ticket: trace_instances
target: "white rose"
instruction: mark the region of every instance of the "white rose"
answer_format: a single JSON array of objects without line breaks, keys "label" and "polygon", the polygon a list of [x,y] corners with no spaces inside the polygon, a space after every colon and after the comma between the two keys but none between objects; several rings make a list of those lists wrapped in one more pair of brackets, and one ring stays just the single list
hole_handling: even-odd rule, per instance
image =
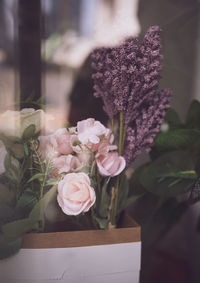
[{"label": "white rose", "polygon": [[25,129],[32,124],[35,125],[36,129],[36,133],[40,131],[40,130],[44,128],[48,120],[53,120],[53,117],[49,115],[45,114],[46,113],[42,110],[36,110],[32,108],[25,108],[20,111],[14,111],[8,110],[0,115],[0,132],[6,134],[4,135],[10,136],[21,137]]}]

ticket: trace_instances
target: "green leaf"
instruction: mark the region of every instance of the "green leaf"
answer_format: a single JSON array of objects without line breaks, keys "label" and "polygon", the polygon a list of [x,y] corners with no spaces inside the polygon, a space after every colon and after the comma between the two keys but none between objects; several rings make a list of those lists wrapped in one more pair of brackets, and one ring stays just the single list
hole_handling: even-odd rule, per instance
[{"label": "green leaf", "polygon": [[180,173],[182,171],[189,171],[194,170],[195,167],[196,157],[193,157],[190,152],[182,151],[175,151],[173,152],[167,153],[161,156],[144,168],[140,175],[140,181],[142,185],[148,191],[158,196],[165,198],[170,197],[174,197],[178,195],[186,192],[191,189],[194,183],[194,179],[198,177],[193,174],[192,178],[186,174],[185,175]]},{"label": "green leaf", "polygon": [[125,173],[121,178],[121,180],[119,188],[119,192],[118,209],[118,213],[122,212],[126,207],[127,197],[128,199],[129,187],[129,183],[127,179]]},{"label": "green leaf", "polygon": [[52,179],[54,178],[50,179],[52,178],[48,179],[48,181],[46,183],[47,186],[53,185],[57,185],[58,184],[58,180],[56,179]]},{"label": "green leaf", "polygon": [[200,129],[200,102],[196,100],[193,100],[191,104],[190,105],[186,118],[186,127],[192,129]]},{"label": "green leaf", "polygon": [[31,222],[39,221],[43,219],[45,210],[46,210],[47,206],[56,196],[57,191],[57,187],[56,185],[52,187],[43,197],[35,206],[29,215],[29,218]]},{"label": "green leaf", "polygon": [[168,110],[165,117],[165,122],[169,125],[170,129],[175,129],[180,128],[181,125],[182,127],[181,121],[179,117],[177,112],[173,109],[172,108],[168,109]]},{"label": "green leaf", "polygon": [[172,130],[165,133],[160,132],[156,137],[155,140],[155,146],[158,151],[168,151],[182,149],[187,149],[192,148],[193,144],[199,139],[200,139],[200,131],[196,130],[184,129],[181,129],[177,130]]},{"label": "green leaf", "polygon": [[13,204],[13,202],[15,199],[15,195],[14,191],[10,190],[9,185],[5,185],[0,183],[0,204],[4,204],[9,205]]},{"label": "green leaf", "polygon": [[12,145],[13,146],[9,148],[10,151],[14,156],[15,157],[18,159],[22,159],[24,156],[24,148],[22,144],[16,143]]},{"label": "green leaf", "polygon": [[14,209],[11,207],[5,204],[0,204],[0,220],[1,224],[3,221],[3,223],[9,221],[9,219],[13,217],[14,213]]},{"label": "green leaf", "polygon": [[22,138],[25,140],[27,140],[34,136],[36,130],[36,126],[33,124],[32,124],[28,126],[24,131],[22,135]]},{"label": "green leaf", "polygon": [[29,151],[27,143],[24,143],[24,151],[26,156],[29,156]]},{"label": "green leaf", "polygon": [[30,189],[29,188],[25,190],[22,194],[17,203],[16,208],[25,211],[23,212],[29,211],[34,208],[34,204],[35,206],[38,200],[35,193]]},{"label": "green leaf", "polygon": [[0,238],[0,260],[7,258],[17,253],[20,249],[22,245],[22,239],[20,238],[15,239],[11,241],[7,239],[1,235]]},{"label": "green leaf", "polygon": [[110,177],[106,177],[108,178],[105,178],[104,183],[102,187],[100,198],[101,196],[101,198],[98,209],[99,216],[105,218],[108,216],[108,212],[110,203],[110,196],[107,189],[110,179]]},{"label": "green leaf", "polygon": [[15,180],[18,181],[20,173],[19,170],[19,164],[18,160],[14,158],[14,157],[7,153],[4,161],[4,164],[6,171],[10,173]]},{"label": "green leaf", "polygon": [[146,189],[142,185],[140,181],[140,175],[141,173],[144,169],[150,163],[147,163],[135,169],[135,170],[131,176],[130,180],[129,181],[129,195],[127,196],[131,197],[134,196],[132,197],[138,196],[138,197],[142,196],[146,193]]},{"label": "green leaf", "polygon": [[109,220],[104,218],[100,218],[96,216],[95,215],[95,220],[96,220],[101,230],[102,229],[106,229],[104,230],[108,229]]},{"label": "green leaf", "polygon": [[39,229],[38,228],[38,223],[35,221],[32,222],[29,218],[23,218],[25,219],[16,220],[8,223],[4,225],[3,225],[1,229],[4,235],[10,239],[18,238],[19,237],[26,233],[31,231]]},{"label": "green leaf", "polygon": [[126,202],[125,200],[123,207],[122,205],[121,211],[125,210],[127,208],[134,203],[144,195],[134,195],[136,196],[131,196],[127,197]]},{"label": "green leaf", "polygon": [[18,183],[16,179],[12,176],[13,175],[9,173],[11,172],[5,172],[4,175],[11,181],[16,185],[18,185]]},{"label": "green leaf", "polygon": [[44,178],[44,173],[38,173],[34,175],[28,180],[28,183],[33,182],[31,181],[37,180],[42,181]]},{"label": "green leaf", "polygon": [[1,138],[5,146],[7,151],[11,153],[13,156],[19,159],[23,158],[24,154],[24,149],[22,144],[20,140],[20,142],[14,142],[10,139],[8,137],[2,136],[1,137]]},{"label": "green leaf", "polygon": [[53,200],[55,198],[57,190],[57,186],[53,186],[55,187],[52,187],[34,207],[31,211],[28,218],[26,218],[10,222],[2,226],[2,231],[6,237],[12,238],[16,238],[28,232],[39,229],[39,222],[44,220],[44,216],[45,210],[49,202]]},{"label": "green leaf", "polygon": [[9,170],[11,163],[11,159],[10,154],[7,153],[4,160],[4,166],[7,171]]}]

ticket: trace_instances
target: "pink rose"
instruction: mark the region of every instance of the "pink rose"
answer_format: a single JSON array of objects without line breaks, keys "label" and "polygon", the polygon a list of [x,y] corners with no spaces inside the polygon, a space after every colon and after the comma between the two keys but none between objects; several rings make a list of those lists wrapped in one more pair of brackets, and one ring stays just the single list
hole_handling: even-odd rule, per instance
[{"label": "pink rose", "polygon": [[93,145],[92,150],[93,152],[97,152],[97,155],[104,155],[108,153],[110,151],[116,150],[117,148],[117,146],[116,145],[112,145],[112,144],[114,140],[114,136],[111,131],[111,130],[107,128],[106,130],[105,137],[97,144]]},{"label": "pink rose", "polygon": [[77,127],[78,137],[79,141],[83,144],[92,143],[92,144],[96,144],[100,142],[100,136],[105,135],[107,130],[104,126],[104,125],[92,118],[90,118],[85,120],[84,120],[77,123]]},{"label": "pink rose", "polygon": [[71,136],[68,132],[66,128],[62,128],[60,129],[59,129],[54,133],[52,138],[54,138],[56,143],[56,147],[57,151],[61,154],[65,154],[66,155],[72,153],[73,149],[72,150],[70,139],[71,141]]},{"label": "pink rose", "polygon": [[67,173],[71,171],[76,169],[82,165],[77,157],[70,154],[66,156],[64,155],[63,155],[53,159],[52,162],[52,163],[56,170],[58,174],[65,173]]},{"label": "pink rose", "polygon": [[64,213],[68,215],[77,215],[81,213],[82,212],[87,212],[91,206],[95,203],[96,197],[94,189],[90,186],[90,180],[88,176],[84,173],[68,173],[58,184],[58,191],[57,200],[59,205]]},{"label": "pink rose", "polygon": [[96,158],[101,155],[108,155],[106,154],[110,151],[116,150],[117,148],[117,146],[115,145],[110,144],[108,140],[107,139],[103,139],[98,145],[97,150]]},{"label": "pink rose", "polygon": [[121,156],[119,156],[117,152],[109,152],[105,155],[99,155],[96,159],[97,165],[99,172],[102,176],[116,176],[120,174],[124,169],[126,165],[125,159]]},{"label": "pink rose", "polygon": [[44,136],[39,136],[39,140],[40,144],[39,148],[39,152],[43,160],[49,158],[51,159],[56,157],[62,154],[68,155],[68,154],[72,153],[73,150],[71,144],[71,136],[67,131],[65,128],[60,128],[62,129],[59,129],[54,133],[50,135]]}]

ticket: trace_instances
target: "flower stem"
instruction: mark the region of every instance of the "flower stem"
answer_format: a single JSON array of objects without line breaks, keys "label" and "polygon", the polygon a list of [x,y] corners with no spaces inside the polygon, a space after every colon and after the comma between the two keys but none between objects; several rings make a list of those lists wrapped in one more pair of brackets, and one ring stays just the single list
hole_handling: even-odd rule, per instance
[{"label": "flower stem", "polygon": [[111,121],[111,128],[113,135],[114,133],[114,118],[112,118]]},{"label": "flower stem", "polygon": [[129,125],[125,124],[123,131],[122,145],[122,154],[123,152],[125,142],[126,134],[126,133],[128,126]]},{"label": "flower stem", "polygon": [[[117,176],[116,181],[115,189],[114,193],[114,197],[112,206],[111,215],[111,223],[112,225],[116,225],[117,219],[118,206],[119,196],[119,190],[120,180],[120,176]],[[123,154],[124,138],[124,133],[126,129],[124,126],[123,121],[123,112],[120,112],[120,116],[119,118],[120,122],[119,127],[119,146],[118,151],[119,155],[121,155]]]},{"label": "flower stem", "polygon": [[99,193],[101,193],[101,187],[100,183],[101,179],[99,172],[97,170],[97,185]]},{"label": "flower stem", "polygon": [[40,196],[40,200],[43,196],[44,189],[46,182],[46,181],[48,174],[50,163],[50,161],[51,163],[50,158],[47,163],[47,164],[44,175],[43,181],[41,185]]},{"label": "flower stem", "polygon": [[119,150],[118,148],[119,155],[122,155],[123,149],[123,129],[124,131],[123,127],[124,129],[123,124],[123,112],[120,112],[120,127],[119,131],[120,129],[119,138]]},{"label": "flower stem", "polygon": [[111,224],[115,226],[116,226],[117,218],[118,205],[119,193],[119,176],[117,176],[115,188],[114,192],[114,196],[112,205],[111,216]]}]

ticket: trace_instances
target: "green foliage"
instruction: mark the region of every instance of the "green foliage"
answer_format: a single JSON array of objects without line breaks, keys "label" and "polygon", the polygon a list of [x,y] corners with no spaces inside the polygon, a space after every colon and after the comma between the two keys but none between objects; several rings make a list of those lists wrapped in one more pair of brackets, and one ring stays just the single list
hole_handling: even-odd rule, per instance
[{"label": "green foliage", "polygon": [[11,189],[10,188],[8,183],[7,185],[2,183],[1,183],[3,180],[3,178],[0,178],[0,206],[2,204],[8,205],[12,205],[14,203],[15,199],[15,192]]},{"label": "green foliage", "polygon": [[44,213],[46,209],[48,204],[56,197],[57,190],[57,186],[55,185],[45,194],[44,195],[42,199],[38,202],[37,203],[33,209],[30,213],[29,215],[29,219],[32,223],[35,222],[43,221],[44,219]]},{"label": "green foliage", "polygon": [[192,149],[193,146],[196,142],[198,139],[200,142],[200,132],[199,130],[191,129],[173,129],[175,130],[170,130],[166,132],[165,133],[161,132],[156,136],[155,141],[155,146],[158,152],[164,152],[173,150],[184,149]]},{"label": "green foliage", "polygon": [[182,126],[182,124],[178,114],[177,113],[174,109],[171,108],[169,109],[168,110],[165,117],[165,122],[169,125],[170,129],[174,129],[181,128]]},{"label": "green foliage", "polygon": [[191,189],[197,176],[194,170],[195,166],[196,157],[192,156],[190,152],[182,151],[174,151],[160,156],[160,157],[153,161],[147,166],[143,170],[140,175],[140,182],[145,189],[150,192],[160,197],[165,198],[174,197],[186,192]]},{"label": "green foliage", "polygon": [[23,218],[25,219],[16,220],[3,225],[1,229],[4,235],[7,239],[15,239],[19,237],[28,232],[33,231],[38,229],[38,224],[35,220],[35,222],[31,222],[29,218]]},{"label": "green foliage", "polygon": [[55,198],[57,189],[57,186],[54,186],[45,194],[41,200],[37,202],[34,198],[30,193],[26,193],[26,195],[23,195],[19,202],[18,207],[21,206],[19,205],[27,207],[24,200],[29,198],[29,203],[27,203],[27,205],[31,205],[34,203],[36,203],[32,210],[27,218],[25,218],[13,221],[3,225],[1,229],[4,235],[8,238],[17,238],[25,233],[38,230],[40,224],[44,225],[44,214],[48,204]]},{"label": "green foliage", "polygon": [[178,115],[174,109],[168,109],[165,119],[165,121],[168,125],[170,129],[165,132],[161,132],[156,136],[155,140],[155,144],[151,153],[157,156],[165,152],[168,152],[174,150],[189,150],[198,154],[200,154],[200,104],[197,100],[193,100],[189,108],[187,113],[185,122],[182,123]]},{"label": "green foliage", "polygon": [[28,140],[34,136],[35,135],[36,127],[36,126],[32,124],[28,126],[24,131],[22,135],[22,139],[24,140]]},{"label": "green foliage", "polygon": [[95,219],[98,224],[100,229],[104,229],[104,230],[108,229],[109,219],[107,218],[101,218],[95,215]]},{"label": "green foliage", "polygon": [[[0,227],[2,234],[2,244],[0,240],[0,258],[6,257],[17,251],[20,247],[21,240],[20,237],[25,233],[33,231],[42,231],[44,228],[44,216],[47,205],[55,197],[57,188],[56,186],[49,188],[48,186],[52,184],[53,180],[47,184],[47,177],[51,169],[43,162],[41,162],[38,151],[38,143],[35,136],[35,125],[31,125],[25,129],[21,139],[13,137],[6,137],[2,135],[0,137],[6,147],[7,153],[4,163],[6,171],[0,177]],[[34,151],[32,146],[34,143]],[[44,195],[44,188],[46,193]]]},{"label": "green foliage", "polygon": [[101,218],[107,218],[110,202],[111,198],[108,190],[108,185],[110,181],[110,177],[106,177],[108,178],[105,178],[103,185],[101,189],[100,200],[98,207],[98,213]]},{"label": "green foliage", "polygon": [[192,129],[199,129],[200,131],[200,102],[196,100],[193,100],[189,108],[186,118],[186,122],[185,124],[187,128]]},{"label": "green foliage", "polygon": [[109,210],[111,199],[111,188],[109,188],[110,184],[111,177],[107,177],[103,180],[104,179],[101,179],[100,175],[97,175],[98,180],[95,180],[95,178],[92,179],[92,184],[91,184],[95,189],[96,187],[96,202],[94,206],[92,217],[98,224],[101,230],[102,229],[107,229],[108,227],[109,220],[108,218]]},{"label": "green foliage", "polygon": [[142,226],[142,239],[145,244],[151,244],[158,240],[169,231],[169,228],[176,223],[187,208],[187,200],[177,200],[177,197],[186,193],[191,190],[200,172],[200,103],[194,99],[191,104],[187,113],[185,122],[183,123],[174,109],[168,109],[165,120],[169,128],[159,133],[155,139],[155,144],[151,152],[152,161],[136,169],[130,180],[130,191],[133,196],[141,195],[137,203],[136,209],[134,210],[136,221]]},{"label": "green foliage", "polygon": [[5,204],[1,204],[0,207],[0,224],[7,223],[5,222],[9,221],[9,219],[13,217],[14,213],[15,212],[13,208]]},{"label": "green foliage", "polygon": [[121,179],[121,181],[119,189],[119,196],[118,211],[118,215],[122,212],[129,206],[139,199],[143,194],[144,193],[138,194],[136,194],[136,191],[132,192],[131,183],[127,178],[125,174],[124,174]]},{"label": "green foliage", "polygon": [[36,193],[29,188],[24,191],[23,192],[20,197],[18,201],[17,202],[16,208],[19,210],[24,212],[25,213],[30,212],[36,204],[38,201],[38,196],[37,198]]}]

